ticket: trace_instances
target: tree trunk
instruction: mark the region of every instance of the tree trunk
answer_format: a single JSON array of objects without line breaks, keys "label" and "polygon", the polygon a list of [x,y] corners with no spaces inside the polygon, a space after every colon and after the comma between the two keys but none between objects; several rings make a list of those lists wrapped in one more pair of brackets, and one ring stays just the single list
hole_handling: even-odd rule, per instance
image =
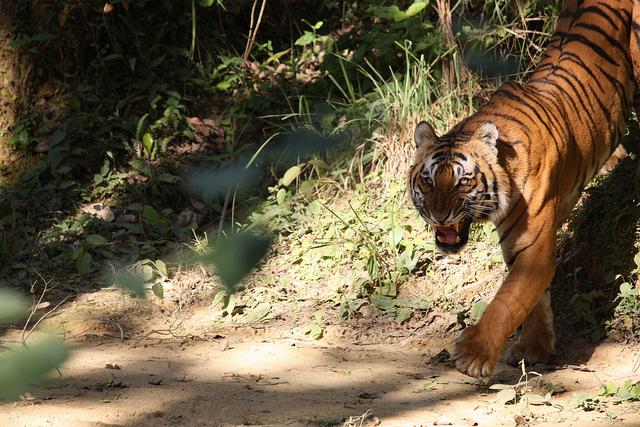
[{"label": "tree trunk", "polygon": [[443,35],[443,43],[448,52],[442,58],[442,73],[443,85],[445,89],[451,89],[457,86],[457,80],[453,53],[456,46],[454,35],[452,29],[452,25],[450,0],[436,0],[436,8],[439,16],[438,25],[438,29]]},{"label": "tree trunk", "polygon": [[[16,66],[20,60],[20,56],[17,48],[8,47],[7,45],[11,40],[12,17],[9,8],[4,1],[0,1],[0,171],[4,170],[8,165],[9,159],[8,152],[10,148],[8,144],[9,135],[8,131],[13,124],[15,119],[15,102],[16,90],[21,84],[16,78]],[[0,182],[2,179],[2,175],[0,175]]]}]

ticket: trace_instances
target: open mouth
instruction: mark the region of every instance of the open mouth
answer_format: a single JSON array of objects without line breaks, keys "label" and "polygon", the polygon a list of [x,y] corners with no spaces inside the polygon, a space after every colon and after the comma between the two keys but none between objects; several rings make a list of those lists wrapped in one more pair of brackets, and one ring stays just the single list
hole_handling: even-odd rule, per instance
[{"label": "open mouth", "polygon": [[471,220],[465,219],[457,223],[442,227],[434,226],[436,233],[436,245],[441,252],[448,253],[458,253],[466,244],[468,240],[468,236]]}]

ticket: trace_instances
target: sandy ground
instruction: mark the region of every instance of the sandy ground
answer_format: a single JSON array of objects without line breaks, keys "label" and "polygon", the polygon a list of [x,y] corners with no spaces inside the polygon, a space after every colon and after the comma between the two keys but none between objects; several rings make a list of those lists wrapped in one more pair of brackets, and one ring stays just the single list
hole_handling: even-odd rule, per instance
[{"label": "sandy ground", "polygon": [[[517,384],[524,385],[521,369],[499,364],[493,377],[480,383],[455,371],[439,353],[452,347],[450,339],[432,338],[426,335],[391,342],[383,337],[377,343],[353,341],[346,338],[328,338],[314,341],[286,323],[254,326],[220,325],[211,321],[215,308],[190,308],[175,336],[162,334],[162,312],[136,302],[110,299],[102,292],[69,304],[61,314],[50,318],[45,328],[63,330],[74,349],[71,358],[43,384],[33,386],[20,402],[0,404],[0,426],[175,426],[285,425],[412,426],[416,425],[491,426],[562,425],[587,426],[621,422],[626,426],[640,426],[640,402],[617,403],[598,394],[600,383],[622,385],[626,379],[640,380],[637,370],[640,349],[613,343],[602,343],[595,347],[564,344],[559,347],[575,365],[563,364],[562,356],[556,366],[537,366],[526,377],[528,389],[519,403],[505,404],[503,394]],[[10,331],[1,337],[7,344],[17,339],[20,331]],[[536,402],[552,388],[558,391],[544,402]],[[590,401],[580,406],[582,395],[601,402]],[[114,312],[122,313],[119,320],[114,320]]]}]

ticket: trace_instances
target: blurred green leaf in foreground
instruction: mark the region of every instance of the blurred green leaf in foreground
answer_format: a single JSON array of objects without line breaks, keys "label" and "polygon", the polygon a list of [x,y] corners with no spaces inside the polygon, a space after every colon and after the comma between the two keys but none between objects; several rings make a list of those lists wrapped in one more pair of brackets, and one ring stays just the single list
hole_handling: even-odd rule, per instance
[{"label": "blurred green leaf in foreground", "polygon": [[[38,381],[50,371],[64,362],[70,356],[70,348],[53,338],[48,338],[36,344],[17,349],[4,352],[0,358],[0,401],[15,400],[34,383]],[[6,290],[0,290],[0,323],[8,323],[27,310],[27,305],[24,299],[17,294]]]}]

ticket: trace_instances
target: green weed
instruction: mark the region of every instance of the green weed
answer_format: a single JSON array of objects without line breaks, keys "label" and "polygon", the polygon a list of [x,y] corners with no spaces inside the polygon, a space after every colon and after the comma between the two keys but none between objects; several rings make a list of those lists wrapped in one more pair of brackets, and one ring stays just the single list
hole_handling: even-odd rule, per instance
[{"label": "green weed", "polygon": [[303,333],[317,340],[323,337],[324,331],[324,327],[326,326],[322,320],[324,314],[324,310],[317,310],[314,314],[314,321],[303,329]]}]

